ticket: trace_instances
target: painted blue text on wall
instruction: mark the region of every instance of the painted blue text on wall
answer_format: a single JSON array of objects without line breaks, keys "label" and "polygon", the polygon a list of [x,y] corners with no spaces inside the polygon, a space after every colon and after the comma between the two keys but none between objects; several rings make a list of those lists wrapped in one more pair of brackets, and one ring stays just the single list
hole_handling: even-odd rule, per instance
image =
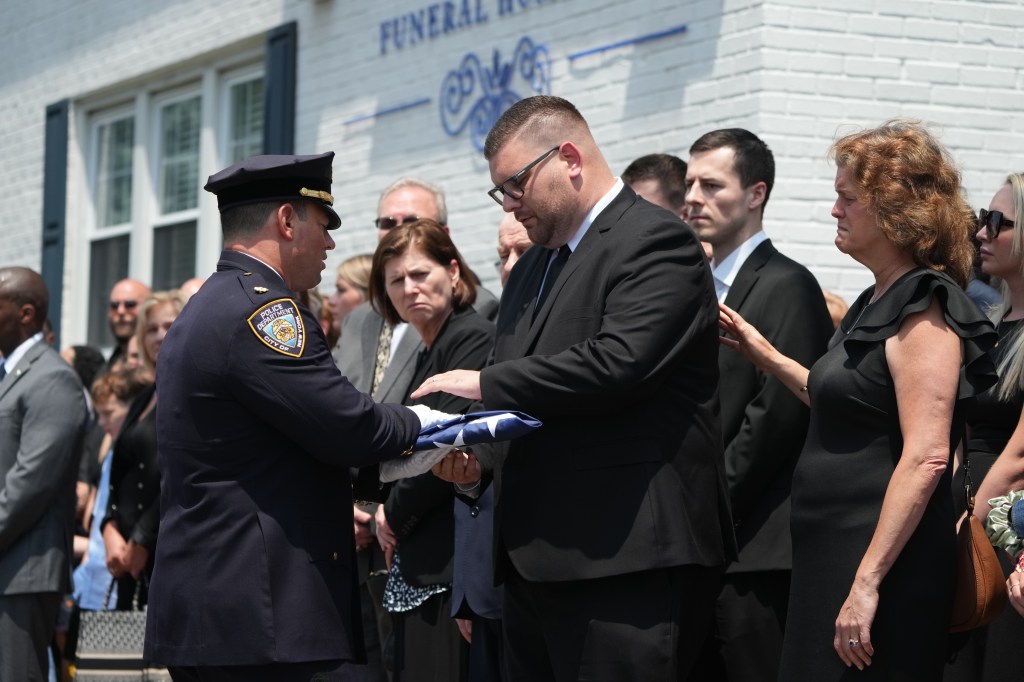
[{"label": "painted blue text on wall", "polygon": [[[389,50],[399,50],[478,25],[486,24],[490,16],[485,5],[487,0],[448,0],[434,3],[380,22],[380,54],[387,54]],[[495,3],[495,8],[499,17],[509,15],[528,8],[532,5],[550,4],[554,0],[490,0]]]}]

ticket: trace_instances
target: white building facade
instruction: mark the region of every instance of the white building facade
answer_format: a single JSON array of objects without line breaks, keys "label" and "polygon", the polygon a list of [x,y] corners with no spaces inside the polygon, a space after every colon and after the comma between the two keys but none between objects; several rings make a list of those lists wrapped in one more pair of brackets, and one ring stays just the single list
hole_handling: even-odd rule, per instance
[{"label": "white building facade", "polygon": [[974,208],[985,206],[1008,172],[1024,170],[1024,0],[441,0],[232,0],[174,0],[160,4],[110,0],[13,0],[0,6],[0,177],[10,209],[0,214],[0,263],[41,269],[50,285],[62,344],[109,344],[104,305],[112,282],[127,275],[165,289],[213,271],[221,245],[215,198],[201,189],[208,175],[249,154],[335,152],[334,195],[343,222],[320,289],[333,289],[333,267],[348,256],[372,251],[377,236],[373,225],[379,191],[399,176],[414,174],[446,189],[452,234],[464,255],[491,290],[498,291],[494,248],[500,211],[485,193],[492,186],[480,148],[486,132],[507,103],[539,92],[566,97],[579,107],[616,172],[643,153],[668,152],[684,158],[696,137],[718,127],[745,127],[762,137],[775,152],[778,176],[765,216],[766,231],[781,250],[809,267],[823,286],[850,300],[871,281],[866,270],[834,248],[833,177],[825,152],[835,136],[894,117],[913,117],[929,123],[956,156]]}]

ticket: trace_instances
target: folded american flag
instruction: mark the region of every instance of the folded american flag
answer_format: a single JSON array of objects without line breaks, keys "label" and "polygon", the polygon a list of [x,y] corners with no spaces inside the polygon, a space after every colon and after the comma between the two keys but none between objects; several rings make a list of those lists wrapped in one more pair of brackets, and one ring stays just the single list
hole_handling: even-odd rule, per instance
[{"label": "folded american flag", "polygon": [[522,436],[541,426],[542,422],[522,412],[498,411],[486,411],[460,415],[453,419],[429,427],[421,431],[414,448],[415,452],[451,446],[459,447],[512,440]]},{"label": "folded american flag", "polygon": [[522,412],[496,411],[487,411],[460,415],[422,430],[414,447],[414,452],[411,456],[391,460],[380,463],[380,482],[388,482],[419,475],[428,471],[453,448],[511,440],[520,437],[541,426],[542,422]]}]

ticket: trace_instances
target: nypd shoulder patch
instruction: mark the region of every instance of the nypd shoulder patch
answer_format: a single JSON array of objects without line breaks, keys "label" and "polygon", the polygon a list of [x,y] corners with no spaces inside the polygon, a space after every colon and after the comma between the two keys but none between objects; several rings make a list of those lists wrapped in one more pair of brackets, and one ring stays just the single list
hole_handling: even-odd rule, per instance
[{"label": "nypd shoulder patch", "polygon": [[248,324],[258,339],[271,349],[291,357],[300,357],[304,349],[305,336],[303,322],[297,305],[292,299],[284,298],[267,303],[254,312],[248,319]]}]

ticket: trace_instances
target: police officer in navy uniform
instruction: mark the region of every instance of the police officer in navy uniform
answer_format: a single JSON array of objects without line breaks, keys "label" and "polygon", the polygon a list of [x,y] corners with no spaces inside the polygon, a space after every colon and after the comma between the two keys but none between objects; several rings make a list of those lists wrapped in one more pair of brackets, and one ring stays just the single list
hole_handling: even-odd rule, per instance
[{"label": "police officer in navy uniform", "polygon": [[319,285],[327,251],[335,246],[329,231],[341,225],[330,195],[332,152],[314,156],[255,156],[211,176],[205,188],[218,196],[225,247],[215,272],[187,305],[164,340],[156,371],[161,408],[157,423],[161,488],[160,538],[151,585],[145,651],[146,660],[168,666],[174,680],[350,680],[364,655],[356,578],[349,467],[375,463],[410,452],[420,429],[433,423],[428,409],[374,403],[338,373],[316,317],[300,303],[296,293]]}]

